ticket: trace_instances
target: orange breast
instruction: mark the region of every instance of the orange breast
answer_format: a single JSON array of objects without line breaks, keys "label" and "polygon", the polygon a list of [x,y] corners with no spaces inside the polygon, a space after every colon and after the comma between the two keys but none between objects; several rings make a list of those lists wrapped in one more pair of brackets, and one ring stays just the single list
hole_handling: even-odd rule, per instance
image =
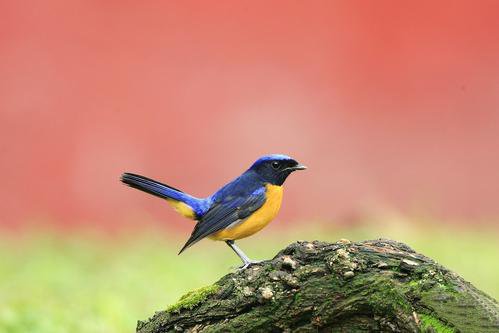
[{"label": "orange breast", "polygon": [[254,234],[262,229],[275,218],[281,206],[283,193],[283,189],[282,186],[267,184],[266,187],[266,200],[264,204],[249,217],[231,227],[222,230],[208,237],[214,240],[235,240],[244,238]]}]

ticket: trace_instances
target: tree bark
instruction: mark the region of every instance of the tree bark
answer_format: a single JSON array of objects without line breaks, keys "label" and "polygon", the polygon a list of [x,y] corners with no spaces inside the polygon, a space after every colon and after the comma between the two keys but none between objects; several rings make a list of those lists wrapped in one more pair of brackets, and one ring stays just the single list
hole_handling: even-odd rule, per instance
[{"label": "tree bark", "polygon": [[356,243],[343,240],[333,244],[316,241],[311,242],[301,241],[292,244],[278,253],[274,259],[252,266],[245,270],[226,275],[213,285],[190,293],[168,309],[157,313],[147,321],[138,323],[137,333],[153,333],[183,331],[190,332],[499,332],[499,307],[497,301],[480,291],[457,275],[426,257],[417,253],[403,243],[381,239]]}]

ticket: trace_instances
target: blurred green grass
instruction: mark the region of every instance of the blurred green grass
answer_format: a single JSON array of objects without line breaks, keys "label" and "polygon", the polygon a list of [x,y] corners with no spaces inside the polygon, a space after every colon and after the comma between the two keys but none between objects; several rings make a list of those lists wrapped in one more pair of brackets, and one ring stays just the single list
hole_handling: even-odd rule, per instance
[{"label": "blurred green grass", "polygon": [[[167,237],[164,230],[121,233],[117,235],[102,235],[82,232],[65,234],[51,231],[37,231],[14,235],[6,233],[0,234],[0,332],[13,333],[24,332],[55,333],[62,332],[109,333],[134,331],[137,319],[144,320],[157,311],[165,308],[188,290],[210,284],[230,271],[230,267],[239,264],[238,259],[223,243],[203,241],[181,256],[175,255],[183,242],[181,238]],[[496,299],[499,295],[499,248],[496,231],[484,230],[480,231],[460,230],[450,226],[437,228],[435,223],[420,224],[416,228],[406,221],[394,221],[381,224],[372,221],[365,227],[335,229],[323,224],[313,224],[314,228],[283,230],[281,225],[239,243],[253,259],[271,258],[278,250],[298,239],[334,241],[344,237],[353,241],[383,237],[403,241],[415,249],[453,270]]]}]

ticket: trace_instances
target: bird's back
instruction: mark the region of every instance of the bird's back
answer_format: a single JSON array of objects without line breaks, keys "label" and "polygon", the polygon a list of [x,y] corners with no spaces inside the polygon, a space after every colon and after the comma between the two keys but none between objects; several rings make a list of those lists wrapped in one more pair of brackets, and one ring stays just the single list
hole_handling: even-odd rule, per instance
[{"label": "bird's back", "polygon": [[247,171],[232,181],[225,185],[216,192],[210,197],[206,200],[209,200],[211,204],[229,204],[232,202],[238,202],[234,199],[245,198],[251,195],[257,190],[264,187],[264,184],[255,173]]}]

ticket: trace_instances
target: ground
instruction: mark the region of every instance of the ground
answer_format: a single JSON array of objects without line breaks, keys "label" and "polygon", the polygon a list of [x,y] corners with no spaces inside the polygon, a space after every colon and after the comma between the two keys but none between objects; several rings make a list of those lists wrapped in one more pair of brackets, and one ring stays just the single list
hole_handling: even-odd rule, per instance
[{"label": "ground", "polygon": [[[240,262],[224,244],[204,241],[180,256],[176,256],[183,239],[167,237],[165,231],[152,231],[123,233],[119,236],[105,236],[86,233],[73,233],[62,235],[57,232],[46,231],[29,232],[23,236],[0,232],[0,332],[12,333],[31,331],[42,333],[75,332],[90,333],[105,332],[112,333],[133,331],[138,319],[146,318],[158,310],[167,308],[188,291],[210,285]],[[460,230],[449,227],[437,227],[433,224],[417,228],[398,223],[390,226],[360,228],[334,229],[324,226],[309,230],[295,229],[287,232],[274,228],[255,237],[241,242],[241,246],[253,259],[271,258],[277,251],[293,241],[300,239],[319,239],[332,242],[342,238],[356,240],[386,237],[405,242],[419,252],[423,253],[456,272],[479,288],[497,299],[499,295],[499,268],[496,264],[499,256],[496,232]]]}]

